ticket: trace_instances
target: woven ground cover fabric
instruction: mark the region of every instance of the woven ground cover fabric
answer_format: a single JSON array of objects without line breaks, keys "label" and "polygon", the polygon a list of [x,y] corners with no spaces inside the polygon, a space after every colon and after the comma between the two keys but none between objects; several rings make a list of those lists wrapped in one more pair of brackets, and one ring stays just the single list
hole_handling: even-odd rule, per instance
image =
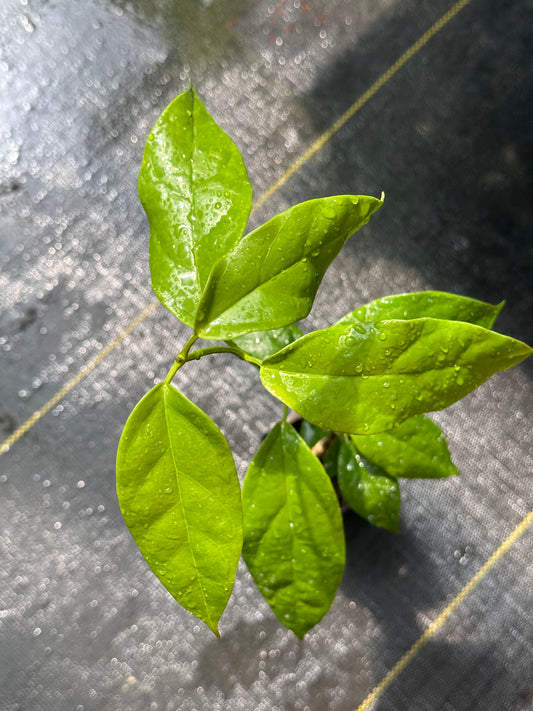
[{"label": "woven ground cover fabric", "polygon": [[[135,402],[165,375],[189,334],[166,310],[153,304],[148,264],[148,227],[135,187],[147,134],[164,107],[193,80],[211,114],[241,148],[258,203],[250,228],[296,202],[332,194],[386,194],[385,206],[341,251],[321,285],[307,328],[325,327],[361,304],[389,293],[436,289],[507,304],[496,325],[502,333],[532,343],[531,188],[533,157],[530,122],[533,103],[530,52],[533,12],[530,1],[469,0],[417,49],[417,41],[455,5],[448,0],[237,0],[131,1],[3,0],[0,9],[0,437],[6,444],[0,457],[0,685],[1,711],[251,711],[354,711],[458,595],[459,605],[366,707],[378,711],[524,709],[531,708],[531,531],[527,527],[471,590],[462,590],[531,511],[531,367],[529,361],[492,379],[463,401],[432,417],[445,430],[460,476],[443,481],[405,481],[399,536],[374,528],[350,513],[345,518],[348,557],[345,575],[330,613],[301,642],[278,623],[241,563],[232,598],[220,624],[220,641],[175,602],[149,571],[122,520],[115,492],[115,455],[122,427]],[[181,390],[216,421],[231,445],[241,479],[262,438],[280,417],[280,405],[261,387],[255,370],[225,354],[183,367],[176,380]],[[377,80],[382,83],[337,130],[330,128]],[[412,55],[395,71],[384,74],[413,47]],[[321,149],[304,157],[317,139]]]}]

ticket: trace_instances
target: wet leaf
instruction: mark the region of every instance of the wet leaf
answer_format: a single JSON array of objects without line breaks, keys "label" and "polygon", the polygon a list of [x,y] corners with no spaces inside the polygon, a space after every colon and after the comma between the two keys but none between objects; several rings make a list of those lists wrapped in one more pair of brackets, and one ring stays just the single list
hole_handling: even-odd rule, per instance
[{"label": "wet leaf", "polygon": [[127,421],[119,446],[117,458],[117,490],[123,516],[134,539],[150,567],[170,593],[188,610],[201,619],[218,635],[217,623],[229,599],[242,546],[242,515],[239,484],[233,459],[227,442],[213,421],[170,385],[160,384],[153,388],[138,404]]},{"label": "wet leaf", "polygon": [[244,481],[243,490],[244,541],[243,557],[258,587],[280,621],[300,638],[322,618],[330,606],[343,573],[345,557],[345,549],[342,518],[334,488],[320,463],[291,425],[280,422],[269,434],[254,457]]},{"label": "wet leaf", "polygon": [[392,295],[381,298],[364,305],[340,319],[335,325],[343,325],[378,322],[383,320],[400,319],[413,319],[426,317],[457,321],[462,321],[474,324],[490,329],[499,313],[503,307],[505,302],[493,305],[473,299],[444,292],[432,291]]},{"label": "wet leaf", "polygon": [[387,475],[384,471],[361,455],[352,442],[341,444],[338,460],[338,481],[340,489],[346,501],[354,511],[371,523],[392,532],[398,532],[401,501],[399,485],[397,480]]},{"label": "wet leaf", "polygon": [[234,344],[242,350],[260,360],[274,354],[303,335],[302,332],[296,325],[293,324],[279,329],[253,332],[236,338],[228,342]]},{"label": "wet leaf", "polygon": [[307,316],[324,273],[347,239],[370,219],[371,215],[383,204],[379,199],[363,196],[335,196],[301,203],[279,214],[246,236],[216,263],[202,297],[195,329],[198,334],[207,339],[232,339],[240,335],[254,331],[280,328]]},{"label": "wet leaf", "polygon": [[458,474],[458,470],[452,462],[444,434],[434,422],[424,415],[418,415],[408,419],[393,429],[377,435],[352,435],[352,439],[360,454],[380,467],[390,476],[410,478],[440,478]]},{"label": "wet leaf", "polygon": [[426,319],[383,321],[377,324],[341,325],[310,333],[264,361],[260,370],[262,383],[271,393],[312,423],[331,430],[359,434],[373,434],[391,429],[413,415],[444,408],[468,394],[495,373],[519,363],[531,354],[531,349],[521,342],[469,323],[426,318]]},{"label": "wet leaf", "polygon": [[214,263],[240,239],[244,231],[251,207],[252,191],[239,150],[209,115],[196,92],[192,87],[180,95],[167,107],[153,128],[147,140],[139,180],[139,194],[150,223],[150,264],[153,288],[160,301],[180,320],[190,326],[194,325],[198,303]]}]

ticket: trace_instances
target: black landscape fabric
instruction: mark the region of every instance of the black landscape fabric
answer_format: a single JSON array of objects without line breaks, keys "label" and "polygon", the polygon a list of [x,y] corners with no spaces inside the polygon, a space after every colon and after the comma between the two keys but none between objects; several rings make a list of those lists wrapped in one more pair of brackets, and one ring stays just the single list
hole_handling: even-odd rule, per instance
[{"label": "black landscape fabric", "polygon": [[[279,625],[242,564],[217,638],[171,598],[147,567],[123,523],[115,492],[115,456],[120,433],[131,408],[167,371],[189,333],[161,306],[146,310],[153,301],[148,264],[148,224],[136,193],[145,137],[165,106],[192,81],[215,119],[242,151],[257,200],[283,175],[283,181],[252,215],[250,228],[298,201],[333,194],[386,194],[385,207],[344,248],[325,277],[309,320],[310,328],[323,328],[363,303],[387,294],[428,289],[451,291],[494,303],[508,301],[496,325],[501,333],[532,343],[532,188],[533,6],[529,1],[471,0],[455,10],[451,0],[128,0],[3,0],[0,7],[0,435],[6,443],[0,461],[1,522],[0,709],[4,711],[320,711],[525,710],[531,708],[531,531],[525,526],[531,505],[531,362],[496,376],[463,401],[432,417],[444,430],[461,476],[439,481],[405,481],[400,535],[393,535],[346,514],[348,565],[334,604],[322,622],[301,641]],[[241,479],[259,442],[280,415],[280,405],[261,387],[254,369],[224,354],[179,371],[179,388],[218,423],[232,447]],[[455,598],[458,606],[371,699],[364,700]],[[342,115],[413,46],[417,51],[373,91],[338,131],[327,133]],[[464,587],[524,520],[522,534],[471,589]],[[324,145],[292,172],[295,162],[322,136]],[[443,16],[448,18],[418,50],[416,42]]]}]

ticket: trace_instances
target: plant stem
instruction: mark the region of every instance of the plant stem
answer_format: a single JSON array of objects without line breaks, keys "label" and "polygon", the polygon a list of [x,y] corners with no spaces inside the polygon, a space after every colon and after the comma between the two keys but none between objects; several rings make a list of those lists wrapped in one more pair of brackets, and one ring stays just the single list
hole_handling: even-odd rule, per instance
[{"label": "plant stem", "polygon": [[191,348],[197,339],[196,334],[193,334],[188,340],[184,347],[180,352],[176,358],[171,368],[164,381],[165,384],[170,384],[173,378],[176,373],[184,364],[187,360],[188,355]]},{"label": "plant stem", "polygon": [[219,353],[230,353],[238,357],[242,360],[250,363],[259,368],[261,365],[262,361],[248,354],[244,351],[235,346],[213,346],[200,349],[186,355],[185,362],[201,359],[204,356]]},{"label": "plant stem", "polygon": [[317,442],[311,449],[314,455],[318,457],[322,461],[329,448],[333,442],[336,436],[334,432],[328,432],[330,433]]},{"label": "plant stem", "polygon": [[196,350],[190,353],[190,349],[197,339],[197,335],[193,334],[177,357],[172,367],[166,377],[164,383],[170,384],[175,374],[185,363],[202,358],[204,356],[219,353],[230,353],[238,357],[242,360],[249,362],[258,368],[260,367],[262,361],[248,354],[244,351],[235,346],[216,346],[208,347]]}]

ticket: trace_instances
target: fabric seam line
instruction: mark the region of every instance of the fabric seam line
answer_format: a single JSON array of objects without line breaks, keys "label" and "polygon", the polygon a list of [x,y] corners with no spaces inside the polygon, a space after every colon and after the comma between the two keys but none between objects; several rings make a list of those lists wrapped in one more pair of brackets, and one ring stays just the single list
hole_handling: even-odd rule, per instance
[{"label": "fabric seam line", "polygon": [[533,510],[527,514],[478,571],[420,636],[356,709],[354,711],[368,711],[371,707],[383,694],[408,665],[418,654],[426,643],[433,638],[459,606],[481,582],[495,565],[526,531],[533,522]]}]

